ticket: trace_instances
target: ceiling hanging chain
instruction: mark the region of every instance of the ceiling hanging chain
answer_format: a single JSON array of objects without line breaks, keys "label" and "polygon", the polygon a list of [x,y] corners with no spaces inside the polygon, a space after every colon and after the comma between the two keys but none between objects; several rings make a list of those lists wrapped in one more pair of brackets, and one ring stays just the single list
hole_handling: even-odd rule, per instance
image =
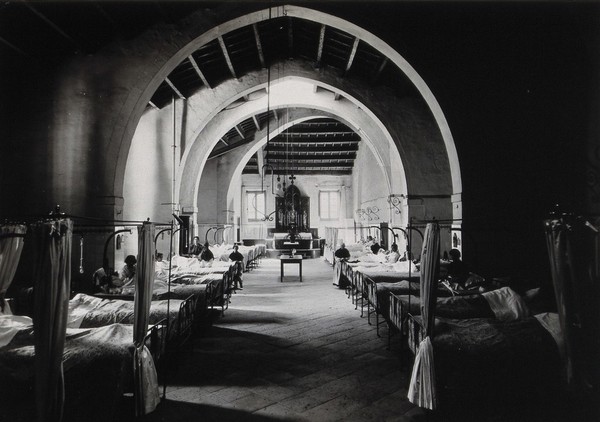
[{"label": "ceiling hanging chain", "polygon": [[[291,150],[291,164],[290,177],[290,181],[291,185],[294,185],[295,176],[294,175],[295,164],[294,163],[294,142],[292,137]],[[288,126],[288,132],[291,128],[291,126]],[[288,112],[288,122],[289,120],[289,110]],[[296,158],[296,165],[298,164]]]}]

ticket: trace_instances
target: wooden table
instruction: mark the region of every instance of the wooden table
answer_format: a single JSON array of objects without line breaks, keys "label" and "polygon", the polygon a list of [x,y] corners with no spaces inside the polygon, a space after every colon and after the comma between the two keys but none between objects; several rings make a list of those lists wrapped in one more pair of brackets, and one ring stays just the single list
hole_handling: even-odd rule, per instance
[{"label": "wooden table", "polygon": [[300,283],[301,281],[302,283],[302,255],[281,255],[280,257],[281,275],[281,282],[283,282],[284,274],[284,265],[287,264],[298,264],[299,268]]}]

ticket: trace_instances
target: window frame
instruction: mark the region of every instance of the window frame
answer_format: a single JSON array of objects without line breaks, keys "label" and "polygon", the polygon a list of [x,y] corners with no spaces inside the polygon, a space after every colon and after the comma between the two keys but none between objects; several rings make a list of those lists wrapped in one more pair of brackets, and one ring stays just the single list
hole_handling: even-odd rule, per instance
[{"label": "window frame", "polygon": [[[328,190],[319,190],[319,195],[318,199],[319,205],[319,219],[329,221],[334,221],[339,220],[340,216],[341,197],[341,193],[339,189],[332,189]],[[337,202],[338,206],[335,212],[336,212],[335,218],[331,216],[332,202],[331,199],[333,193],[337,196]],[[323,216],[323,212],[322,205],[323,203],[321,199],[323,194],[327,194],[327,198],[328,216]]]},{"label": "window frame", "polygon": [[[252,222],[256,222],[263,221],[266,214],[266,190],[246,190],[246,203],[247,221]],[[259,207],[250,208],[252,199],[256,198],[260,195],[262,195],[263,201],[262,215],[260,215]],[[251,214],[252,210],[254,212]]]}]

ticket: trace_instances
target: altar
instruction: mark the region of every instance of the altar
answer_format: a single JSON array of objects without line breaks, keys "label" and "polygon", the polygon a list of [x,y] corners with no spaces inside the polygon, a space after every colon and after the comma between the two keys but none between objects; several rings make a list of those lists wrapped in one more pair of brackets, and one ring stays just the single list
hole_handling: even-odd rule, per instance
[{"label": "altar", "polygon": [[287,187],[283,196],[276,198],[275,231],[278,233],[298,234],[297,233],[309,232],[310,226],[310,197],[302,195],[298,187],[292,184]]},{"label": "altar", "polygon": [[313,238],[311,232],[307,233],[299,233],[294,236],[294,239],[291,239],[289,233],[273,233],[273,245],[275,249],[289,249],[290,251],[293,249],[312,249],[312,242]]},{"label": "altar", "polygon": [[267,255],[278,257],[283,254],[291,255],[292,250],[297,250],[296,254],[306,258],[313,258],[321,256],[319,240],[315,239],[310,228],[310,197],[302,195],[299,189],[293,182],[285,190],[284,195],[276,198],[275,227],[272,240],[267,238]]}]

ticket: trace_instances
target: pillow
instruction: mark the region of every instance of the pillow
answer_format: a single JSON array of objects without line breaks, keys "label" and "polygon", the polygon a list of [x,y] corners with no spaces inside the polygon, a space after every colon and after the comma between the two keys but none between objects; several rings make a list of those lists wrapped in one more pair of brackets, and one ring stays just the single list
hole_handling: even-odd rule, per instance
[{"label": "pillow", "polygon": [[504,321],[508,321],[520,319],[529,316],[530,312],[529,308],[521,296],[508,287],[503,287],[503,288],[483,293],[482,295],[487,301],[498,320]]},{"label": "pillow", "polygon": [[411,261],[396,261],[392,266],[394,270],[394,271],[406,273],[415,273],[419,271],[415,264]]}]

